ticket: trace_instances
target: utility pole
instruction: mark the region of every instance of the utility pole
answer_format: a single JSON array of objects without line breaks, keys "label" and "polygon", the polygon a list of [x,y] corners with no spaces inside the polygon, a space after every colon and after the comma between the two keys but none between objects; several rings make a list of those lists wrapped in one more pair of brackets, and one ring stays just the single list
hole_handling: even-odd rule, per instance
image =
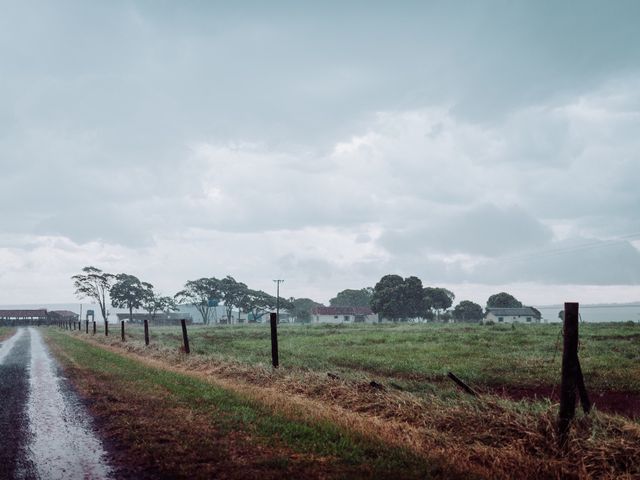
[{"label": "utility pole", "polygon": [[280,296],[279,291],[280,283],[284,282],[284,280],[282,279],[274,279],[276,280],[272,280],[277,284],[277,289],[276,316],[276,322],[279,323],[279,310]]}]

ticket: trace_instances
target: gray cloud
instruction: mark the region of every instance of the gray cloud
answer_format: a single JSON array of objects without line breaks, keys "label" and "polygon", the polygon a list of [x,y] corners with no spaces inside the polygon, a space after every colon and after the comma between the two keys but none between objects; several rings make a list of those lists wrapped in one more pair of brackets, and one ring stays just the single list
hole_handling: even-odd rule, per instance
[{"label": "gray cloud", "polygon": [[[370,284],[392,270],[444,282],[637,284],[638,250],[631,244],[606,242],[639,231],[640,123],[640,35],[637,2],[558,4],[553,2],[465,5],[443,2],[398,6],[331,3],[316,4],[248,2],[244,5],[110,2],[99,4],[68,0],[62,6],[34,0],[7,5],[0,17],[0,54],[4,60],[0,92],[0,187],[0,264],[28,284],[29,274],[60,280],[59,274],[36,266],[49,255],[59,255],[76,268],[96,257],[107,266],[154,271],[154,282],[174,289],[171,272],[188,277],[206,266],[267,286],[272,272],[284,270],[311,291],[333,296],[333,284],[351,288]],[[586,237],[604,242],[602,247],[566,251],[552,260],[535,254],[579,243]],[[526,260],[504,259],[527,254]]]}]

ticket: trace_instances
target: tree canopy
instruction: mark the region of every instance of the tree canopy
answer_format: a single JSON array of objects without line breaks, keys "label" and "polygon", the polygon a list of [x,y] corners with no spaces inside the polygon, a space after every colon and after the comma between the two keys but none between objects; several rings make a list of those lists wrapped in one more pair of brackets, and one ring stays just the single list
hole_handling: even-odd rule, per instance
[{"label": "tree canopy", "polygon": [[269,312],[275,310],[277,298],[261,290],[257,290],[247,289],[239,307],[245,311],[250,313],[251,317],[247,320],[250,321],[257,322],[261,320],[264,315]]},{"label": "tree canopy", "polygon": [[455,298],[454,293],[447,289],[438,287],[425,287],[424,290],[425,300],[427,308],[435,310],[438,317],[440,316],[440,312],[446,310],[451,307]]},{"label": "tree canopy", "polygon": [[175,299],[169,296],[161,296],[154,292],[151,296],[146,299],[142,306],[143,309],[148,312],[151,318],[151,321],[154,321],[158,313],[163,312],[168,313],[172,311],[177,311],[178,309]]},{"label": "tree canopy", "polygon": [[487,308],[519,308],[524,305],[513,296],[505,292],[501,292],[490,296],[487,301]]},{"label": "tree canopy", "polygon": [[453,313],[453,318],[459,321],[480,321],[483,317],[483,311],[482,307],[478,304],[468,300],[463,300],[454,308]]},{"label": "tree canopy", "polygon": [[204,324],[207,325],[210,323],[212,315],[215,311],[215,307],[221,299],[222,293],[219,279],[213,278],[202,278],[195,280],[191,280],[186,282],[183,289],[174,296],[177,302],[183,304],[193,305],[201,315]]},{"label": "tree canopy", "polygon": [[83,274],[78,274],[71,277],[73,281],[76,296],[80,298],[89,298],[97,302],[99,306],[103,320],[107,321],[106,299],[112,284],[114,282],[115,276],[92,266],[87,266],[82,269]]},{"label": "tree canopy", "polygon": [[111,286],[110,293],[112,306],[119,308],[127,308],[129,311],[129,319],[132,320],[133,309],[139,309],[149,298],[153,297],[153,286],[149,283],[141,281],[133,275],[121,273],[115,276],[116,282]]},{"label": "tree canopy", "polygon": [[390,319],[394,321],[418,317],[422,317],[427,308],[426,302],[421,280],[414,276],[408,277],[404,279],[398,275],[385,275],[374,287],[371,302],[371,307],[374,313],[378,313],[381,317]]},{"label": "tree canopy", "polygon": [[289,301],[291,304],[291,313],[295,318],[297,322],[307,323],[311,321],[311,317],[313,308],[323,305],[308,298],[290,298]]},{"label": "tree canopy", "polygon": [[221,298],[225,307],[227,319],[227,323],[231,324],[232,316],[232,311],[234,307],[241,308],[249,292],[247,285],[241,282],[237,282],[232,276],[228,276],[218,282],[221,294]]},{"label": "tree canopy", "polygon": [[373,295],[373,288],[369,287],[357,290],[353,289],[346,289],[340,292],[333,298],[329,300],[330,306],[339,307],[370,307],[371,299]]}]

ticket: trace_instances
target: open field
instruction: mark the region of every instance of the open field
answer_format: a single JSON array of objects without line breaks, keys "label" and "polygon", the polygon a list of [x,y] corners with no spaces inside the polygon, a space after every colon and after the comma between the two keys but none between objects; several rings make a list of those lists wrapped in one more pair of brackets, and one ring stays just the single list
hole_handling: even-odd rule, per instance
[{"label": "open field", "polygon": [[15,328],[11,327],[0,327],[0,341],[10,336],[15,332]]},{"label": "open field", "polygon": [[[429,391],[431,382],[444,380],[448,371],[452,371],[478,388],[506,387],[516,389],[526,387],[553,387],[559,383],[562,352],[561,326],[557,324],[541,325],[495,325],[491,326],[456,324],[383,324],[379,325],[279,325],[280,362],[283,366],[357,377],[362,375],[389,380],[412,392]],[[588,387],[593,390],[640,393],[640,324],[581,324],[580,360]],[[194,326],[188,327],[192,353],[223,360],[232,360],[247,364],[270,364],[270,334],[268,325],[210,327]],[[183,342],[180,328],[151,328],[151,343],[177,350]],[[143,328],[127,325],[127,341],[143,342]],[[114,328],[111,336],[120,334]]]},{"label": "open field", "polygon": [[[640,424],[632,419],[603,413],[597,396],[595,410],[587,417],[578,412],[566,451],[558,451],[556,432],[557,404],[546,398],[519,400],[490,393],[507,366],[493,367],[495,360],[514,361],[522,373],[503,376],[514,387],[536,379],[536,372],[546,373],[530,359],[549,356],[550,368],[559,369],[561,351],[554,354],[558,333],[557,326],[488,327],[464,325],[390,325],[355,327],[281,326],[281,368],[274,370],[269,367],[268,327],[256,326],[191,328],[192,355],[181,354],[179,328],[157,329],[148,348],[135,328],[123,343],[116,328],[108,338],[52,329],[49,335],[71,372],[72,381],[79,384],[116,439],[129,450],[137,445],[124,428],[112,425],[125,411],[123,404],[159,402],[154,408],[163,409],[163,395],[175,395],[174,387],[166,387],[165,374],[177,375],[177,384],[205,383],[183,399],[177,418],[193,418],[200,402],[209,398],[208,387],[231,394],[231,404],[248,405],[262,414],[312,429],[330,427],[336,435],[324,441],[345,445],[371,445],[364,451],[375,452],[381,443],[396,452],[387,460],[378,457],[377,477],[396,469],[395,478],[409,478],[424,468],[435,478],[636,478],[640,473]],[[583,328],[583,360],[589,350],[593,365],[599,365],[603,375],[616,379],[617,387],[631,395],[637,392],[637,378],[631,374],[614,376],[621,360],[601,350],[614,347],[627,354],[637,352],[636,325],[596,325]],[[298,444],[311,445],[296,434],[287,442],[280,430],[282,425],[262,431],[259,420],[251,413],[245,427],[267,442],[274,435],[288,451],[274,458],[307,458],[320,455],[331,472],[324,477],[370,475],[372,470],[361,470],[372,458],[360,455],[353,470],[345,471],[344,459],[338,450],[296,450]],[[475,398],[460,392],[451,382],[443,380],[447,369],[474,379],[474,385],[487,393]],[[142,425],[139,434],[148,449],[154,448],[163,434]],[[211,409],[210,417],[198,417],[197,428],[219,428],[213,419],[221,414]],[[103,395],[122,390],[133,397],[110,403]],[[459,344],[448,359],[448,342]],[[430,356],[420,351],[420,344],[438,361],[428,361]],[[155,392],[149,400],[141,394],[147,390]],[[492,337],[500,347],[488,348]],[[137,413],[131,412],[128,429]],[[553,374],[542,378],[553,383]],[[523,368],[532,362],[536,368]]]},{"label": "open field", "polygon": [[117,464],[124,465],[117,478],[280,478],[284,475],[290,478],[392,478],[402,471],[405,478],[430,478],[438,472],[436,468],[406,449],[385,445],[326,422],[312,422],[299,417],[292,419],[271,411],[259,403],[196,378],[150,366],[96,347],[64,334],[49,331],[49,342],[78,390],[86,399],[110,445]]}]

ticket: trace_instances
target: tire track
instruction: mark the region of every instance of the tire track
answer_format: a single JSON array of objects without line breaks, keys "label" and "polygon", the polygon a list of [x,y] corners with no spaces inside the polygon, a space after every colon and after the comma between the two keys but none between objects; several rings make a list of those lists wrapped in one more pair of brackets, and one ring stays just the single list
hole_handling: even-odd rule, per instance
[{"label": "tire track", "polygon": [[0,349],[0,399],[2,403],[0,407],[0,479],[23,479],[34,478],[33,464],[28,460],[28,434],[27,405],[29,394],[29,376],[30,338],[23,329],[19,329],[18,333],[3,343]]}]

